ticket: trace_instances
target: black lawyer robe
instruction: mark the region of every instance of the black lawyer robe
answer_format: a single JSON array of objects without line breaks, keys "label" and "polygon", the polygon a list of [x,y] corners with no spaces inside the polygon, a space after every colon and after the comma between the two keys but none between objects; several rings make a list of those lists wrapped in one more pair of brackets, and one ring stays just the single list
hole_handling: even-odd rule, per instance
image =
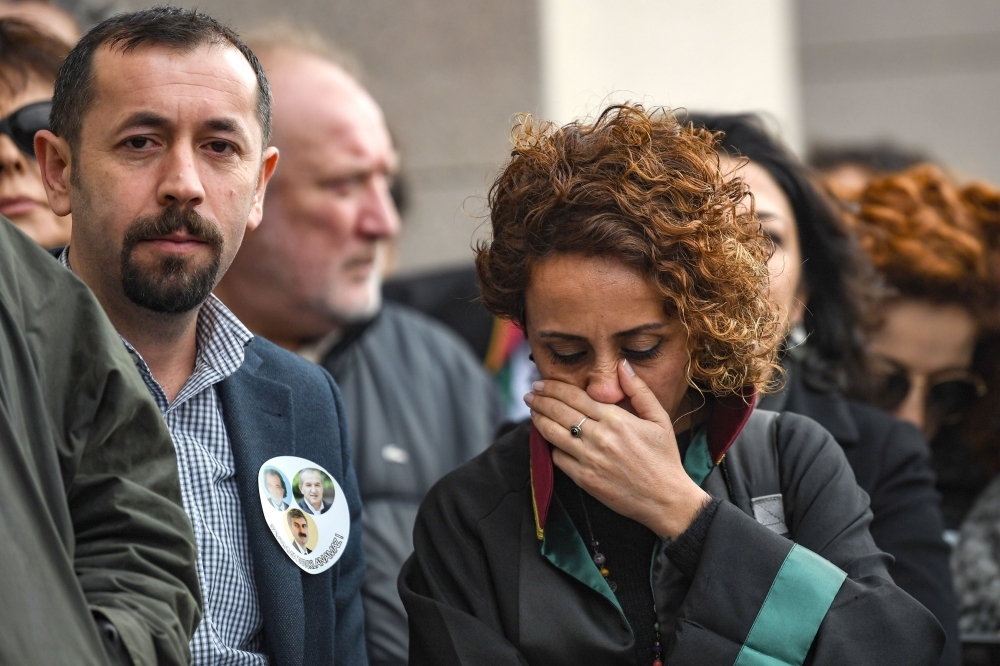
[{"label": "black lawyer robe", "polygon": [[[822,567],[842,570],[842,579],[798,663],[816,665],[937,664],[943,643],[943,631],[930,613],[891,582],[887,569],[890,559],[877,550],[867,530],[871,519],[866,495],[859,490],[841,449],[826,431],[804,417],[786,413],[777,419],[777,441],[787,522],[799,546],[763,526],[732,504],[719,467],[712,469],[702,485],[712,495],[726,500],[714,516],[694,578],[686,578],[657,551],[651,574],[668,665],[776,663],[787,641],[779,627],[793,631],[800,618],[793,612],[799,588],[786,589],[784,606],[768,599],[793,551],[806,551]],[[543,541],[539,541],[529,459],[529,427],[524,425],[506,435],[480,456],[444,478],[430,493],[420,510],[414,534],[415,552],[402,571],[398,587],[410,618],[410,663],[445,665],[500,664],[575,665],[582,663],[634,664],[634,634],[588,556],[585,545],[555,498],[550,506]],[[771,607],[771,624],[780,630],[751,638],[763,607]],[[799,596],[809,598],[808,583]]]}]

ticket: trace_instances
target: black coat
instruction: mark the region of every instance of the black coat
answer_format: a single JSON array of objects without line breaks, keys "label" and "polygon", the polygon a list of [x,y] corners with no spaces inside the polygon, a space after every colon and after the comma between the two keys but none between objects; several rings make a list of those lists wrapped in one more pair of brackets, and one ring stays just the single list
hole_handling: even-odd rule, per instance
[{"label": "black coat", "polygon": [[[791,542],[738,508],[720,461],[728,447],[771,445],[737,438],[742,421],[719,448],[713,444],[712,430],[720,419],[718,408],[708,426],[707,449],[701,457],[710,466],[701,487],[723,501],[711,521],[697,566],[689,577],[665,558],[663,542],[655,549],[650,574],[667,665],[779,663],[819,665],[937,664],[944,636],[930,613],[892,583],[887,572],[889,558],[877,550],[868,532],[868,500],[858,489],[842,452],[827,432],[808,419],[790,413],[778,416],[774,438],[787,524],[796,541]],[[399,589],[410,620],[410,662],[413,666],[629,664],[635,664],[635,638],[611,589],[597,570],[582,539],[551,490],[551,460],[542,444],[529,443],[529,424],[522,424],[481,455],[439,481],[421,505],[414,532],[415,551],[400,573]]]},{"label": "black coat", "polygon": [[878,547],[896,559],[889,570],[894,582],[933,613],[946,631],[947,639],[941,665],[956,666],[960,663],[956,603],[949,560],[950,548],[942,539],[943,523],[928,446],[918,428],[878,409],[832,394],[812,390],[804,381],[798,364],[786,356],[786,384],[783,392],[766,396],[759,406],[774,411],[785,411],[808,416],[828,430],[842,447],[859,485],[870,497],[873,516],[870,531]]}]

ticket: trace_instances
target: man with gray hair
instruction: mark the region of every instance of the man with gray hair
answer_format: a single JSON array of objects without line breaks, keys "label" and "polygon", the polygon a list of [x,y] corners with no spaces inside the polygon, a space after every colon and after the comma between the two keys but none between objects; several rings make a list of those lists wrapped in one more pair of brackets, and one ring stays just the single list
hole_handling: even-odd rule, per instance
[{"label": "man with gray hair", "polygon": [[248,234],[237,258],[215,292],[253,331],[328,368],[343,392],[354,460],[363,504],[363,536],[368,569],[363,589],[368,652],[372,665],[406,663],[408,656],[407,618],[395,585],[400,568],[412,550],[412,530],[419,503],[438,478],[488,447],[501,413],[491,380],[458,336],[421,314],[381,300],[380,287],[389,243],[399,232],[400,220],[389,193],[398,160],[381,109],[371,96],[325,47],[305,29],[247,39],[263,63],[274,92],[274,143],[281,150],[282,164],[271,183],[260,228]]}]

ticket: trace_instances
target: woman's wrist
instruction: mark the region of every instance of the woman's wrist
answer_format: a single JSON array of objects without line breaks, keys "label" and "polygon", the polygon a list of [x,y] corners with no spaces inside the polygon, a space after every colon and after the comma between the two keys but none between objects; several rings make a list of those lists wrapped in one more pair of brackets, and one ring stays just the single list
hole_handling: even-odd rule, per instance
[{"label": "woman's wrist", "polygon": [[663,511],[658,512],[656,524],[648,526],[661,538],[675,539],[685,532],[699,514],[711,501],[711,496],[691,481],[690,486],[682,493],[672,495],[669,504]]}]

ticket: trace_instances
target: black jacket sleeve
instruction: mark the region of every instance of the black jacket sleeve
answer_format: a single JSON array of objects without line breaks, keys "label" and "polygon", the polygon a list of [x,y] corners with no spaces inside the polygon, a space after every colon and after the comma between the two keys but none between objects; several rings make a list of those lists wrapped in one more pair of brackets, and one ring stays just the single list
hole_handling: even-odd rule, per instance
[{"label": "black jacket sleeve", "polygon": [[[503,626],[499,618],[493,580],[482,545],[472,526],[453,524],[462,517],[440,502],[441,495],[430,495],[422,506],[414,530],[414,553],[405,563],[399,576],[399,591],[408,614],[410,631],[409,666],[426,666],[480,664],[527,666],[527,661],[498,628]],[[442,531],[432,526],[450,523],[447,542],[440,538]]]},{"label": "black jacket sleeve", "polygon": [[[939,624],[926,609],[893,584],[888,572],[889,558],[877,550],[868,530],[871,519],[867,497],[858,487],[840,447],[827,432],[807,418],[783,413],[778,420],[777,438],[786,521],[796,543],[830,562],[847,574],[817,630],[805,663],[813,666],[902,664],[931,666],[938,663],[945,638]],[[700,561],[679,614],[676,630],[677,640],[667,664],[733,663],[744,649],[766,602],[774,608],[783,608],[775,597],[775,582],[795,544],[763,526],[731,504],[723,503],[716,513],[705,540]],[[783,607],[794,608],[810,593],[802,587],[792,591],[797,601]],[[783,649],[787,636],[777,637],[762,650]],[[790,615],[782,620],[791,624]]]},{"label": "black jacket sleeve", "polygon": [[844,449],[861,485],[869,491],[873,516],[870,530],[877,547],[896,558],[889,572],[896,584],[932,612],[945,630],[947,638],[941,661],[942,666],[958,666],[960,658],[956,603],[949,560],[951,550],[942,538],[943,522],[934,475],[929,462],[929,450],[921,433],[913,425],[894,419],[889,419],[872,408],[851,403],[851,411],[866,440]]}]

